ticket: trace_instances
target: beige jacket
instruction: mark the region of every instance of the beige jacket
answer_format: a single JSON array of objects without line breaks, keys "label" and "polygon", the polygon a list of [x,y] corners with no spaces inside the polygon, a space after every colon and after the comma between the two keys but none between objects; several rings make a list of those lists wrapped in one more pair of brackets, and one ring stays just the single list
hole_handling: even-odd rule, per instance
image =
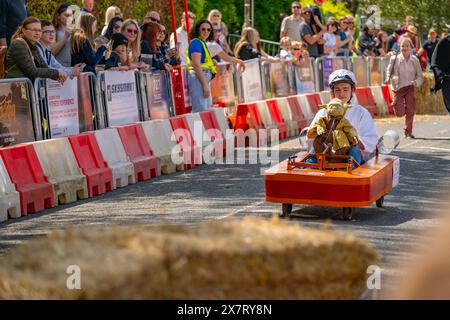
[{"label": "beige jacket", "polygon": [[[399,53],[395,62],[395,55],[390,58],[389,64],[387,68],[387,79],[391,79],[391,81],[394,91],[396,91],[404,87],[411,85],[411,83],[413,80],[416,87],[420,87],[424,81],[422,69],[419,61],[417,57],[411,54],[408,60],[404,57],[402,53]],[[394,70],[391,69],[394,64]],[[392,76],[390,75],[392,70]]]}]

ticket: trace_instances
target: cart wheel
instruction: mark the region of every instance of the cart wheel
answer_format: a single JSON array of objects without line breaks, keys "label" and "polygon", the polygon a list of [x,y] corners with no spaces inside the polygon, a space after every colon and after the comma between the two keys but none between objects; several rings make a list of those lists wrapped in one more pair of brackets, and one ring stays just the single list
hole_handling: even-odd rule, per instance
[{"label": "cart wheel", "polygon": [[283,205],[282,203],[282,211],[279,216],[282,218],[289,217],[291,216],[292,208],[292,204],[288,204],[284,203]]},{"label": "cart wheel", "polygon": [[376,205],[378,208],[382,208],[384,203],[384,196],[380,197],[377,201],[376,199]]},{"label": "cart wheel", "polygon": [[353,208],[349,207],[344,207],[343,210],[343,219],[347,221],[348,221],[352,220],[353,216]]}]

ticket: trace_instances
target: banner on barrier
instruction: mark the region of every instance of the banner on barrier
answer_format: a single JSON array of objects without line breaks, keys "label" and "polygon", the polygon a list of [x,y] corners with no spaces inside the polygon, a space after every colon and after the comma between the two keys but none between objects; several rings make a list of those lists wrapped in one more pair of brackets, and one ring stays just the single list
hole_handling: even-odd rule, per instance
[{"label": "banner on barrier", "polygon": [[259,60],[256,59],[245,62],[246,66],[246,70],[242,74],[242,82],[243,88],[244,102],[251,102],[260,100],[264,99],[262,90],[261,75]]},{"label": "banner on barrier", "polygon": [[136,80],[134,71],[106,71],[104,75],[105,76],[106,94],[106,101],[109,126],[118,126],[139,122],[139,112],[137,98]]},{"label": "banner on barrier", "polygon": [[351,57],[352,69],[352,70],[355,75],[357,83],[358,86],[365,87],[369,86],[368,62],[365,57]]},{"label": "banner on barrier", "polygon": [[285,97],[290,95],[291,93],[290,81],[292,81],[290,78],[291,68],[289,63],[280,61],[271,63],[267,62],[262,64],[264,82],[266,83],[265,87],[265,91],[266,98],[279,97]]},{"label": "banner on barrier", "polygon": [[346,69],[346,67],[345,58],[333,58],[325,57],[323,60],[323,84],[324,90],[329,90],[330,88],[328,84],[329,77],[333,71],[340,69]]},{"label": "banner on barrier", "polygon": [[159,119],[167,119],[171,116],[169,110],[170,102],[168,92],[168,83],[166,75],[163,71],[154,71],[151,73],[144,73],[147,83],[147,99],[149,115],[152,120]]},{"label": "banner on barrier", "polygon": [[306,66],[294,66],[294,70],[297,95],[298,94],[312,93],[315,92],[315,84],[313,68],[313,64],[312,60],[309,60]]},{"label": "banner on barrier", "polygon": [[216,66],[217,72],[215,78],[211,82],[211,91],[213,106],[216,107],[235,107],[235,97],[233,79],[232,68],[231,64],[225,63],[227,64],[221,63]]},{"label": "banner on barrier", "polygon": [[79,125],[79,129],[80,133],[94,130],[93,103],[91,99],[91,87],[90,78],[88,74],[82,74],[77,77],[78,83],[78,107]]},{"label": "banner on barrier", "polygon": [[27,86],[27,82],[24,81],[20,82],[12,82],[0,83],[0,147],[10,146],[15,144],[34,141],[33,123],[31,111],[32,105]]},{"label": "banner on barrier", "polygon": [[78,87],[77,78],[72,79],[67,79],[62,86],[58,81],[47,79],[46,83],[46,87],[50,130],[51,134],[51,138],[63,137],[80,133],[78,106]]},{"label": "banner on barrier", "polygon": [[191,98],[190,95],[188,87],[188,71],[187,69],[183,67],[182,70],[182,79],[184,91],[184,97],[185,107],[187,108],[191,108],[192,106]]}]

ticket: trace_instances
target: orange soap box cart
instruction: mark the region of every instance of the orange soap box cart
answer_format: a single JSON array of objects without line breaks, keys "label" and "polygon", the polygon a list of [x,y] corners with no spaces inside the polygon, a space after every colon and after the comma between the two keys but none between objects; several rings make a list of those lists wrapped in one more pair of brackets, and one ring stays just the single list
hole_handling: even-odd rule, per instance
[{"label": "orange soap box cart", "polygon": [[[270,202],[281,203],[282,207],[281,217],[290,217],[293,204],[297,204],[336,207],[343,207],[343,218],[351,221],[353,214],[353,208],[369,206],[376,201],[377,207],[383,207],[384,198],[399,182],[400,159],[395,156],[377,154],[360,167],[350,156],[342,156],[319,154],[311,154],[300,152],[266,171],[265,176],[265,189],[266,201]],[[305,163],[306,159],[313,156],[317,157],[317,164]]]}]

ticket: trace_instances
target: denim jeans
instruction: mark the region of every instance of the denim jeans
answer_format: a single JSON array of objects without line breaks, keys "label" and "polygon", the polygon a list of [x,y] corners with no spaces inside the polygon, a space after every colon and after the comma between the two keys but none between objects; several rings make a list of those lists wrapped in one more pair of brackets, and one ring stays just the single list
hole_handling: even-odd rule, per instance
[{"label": "denim jeans", "polygon": [[[194,113],[203,111],[211,108],[212,102],[211,95],[207,98],[204,97],[203,87],[194,71],[189,71],[188,76],[188,87],[191,98],[192,106],[192,112]],[[206,82],[208,83],[209,89],[211,91],[210,83],[212,78],[212,74],[210,70],[203,70]]]},{"label": "denim jeans", "polygon": [[[345,155],[350,156],[352,156],[355,161],[361,165],[366,162],[365,161],[363,157],[362,153],[359,147],[357,146],[351,146],[347,154]],[[317,158],[315,157],[311,157],[305,161],[308,163],[312,163],[313,164],[317,163]],[[311,148],[310,153],[315,153],[314,148]]]}]

